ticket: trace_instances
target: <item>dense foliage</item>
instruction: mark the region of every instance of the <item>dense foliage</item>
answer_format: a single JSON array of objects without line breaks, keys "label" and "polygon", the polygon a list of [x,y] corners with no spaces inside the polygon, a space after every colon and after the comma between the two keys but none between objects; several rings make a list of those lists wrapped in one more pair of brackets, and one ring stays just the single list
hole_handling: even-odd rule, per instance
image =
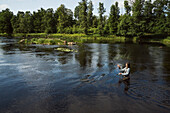
[{"label": "dense foliage", "polygon": [[74,33],[95,34],[105,35],[106,34],[113,34],[127,36],[141,36],[145,33],[164,34],[170,34],[170,0],[155,0],[152,4],[152,0],[134,0],[130,2],[126,0],[124,2],[125,14],[121,15],[120,14],[119,2],[114,3],[116,4],[111,5],[109,17],[103,14],[107,11],[106,10],[103,3],[99,3],[98,11],[99,15],[93,15],[93,5],[92,1],[85,0],[81,0],[78,6],[75,7],[74,14],[70,9],[66,8],[63,4],[55,11],[51,8],[46,10],[42,8],[32,13],[29,11],[23,12],[19,11],[15,16],[9,9],[3,10],[0,13],[0,33],[5,33],[9,34],[14,33],[65,33],[70,34]]}]

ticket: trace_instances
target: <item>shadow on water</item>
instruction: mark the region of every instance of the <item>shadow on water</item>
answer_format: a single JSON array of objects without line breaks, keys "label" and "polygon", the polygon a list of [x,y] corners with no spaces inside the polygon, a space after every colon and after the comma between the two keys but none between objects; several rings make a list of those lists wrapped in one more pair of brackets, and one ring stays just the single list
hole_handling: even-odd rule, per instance
[{"label": "shadow on water", "polygon": [[[0,106],[0,112],[10,112],[8,113],[19,112],[29,113],[33,112],[42,113],[52,112],[69,113],[92,113],[96,112],[103,113],[111,113],[116,112],[120,113],[125,112],[134,113],[138,112],[141,113],[145,112],[150,113],[155,113],[168,112],[170,109],[170,67],[170,48],[165,46],[160,48],[160,45],[124,43],[86,43],[79,45],[68,46],[42,45],[19,45],[15,39],[0,38]],[[127,61],[131,63],[131,77],[127,80],[122,80],[122,77],[118,75],[119,71],[116,66],[117,63],[125,64]],[[59,47],[64,47],[77,50],[79,52],[65,52],[55,50]]]}]

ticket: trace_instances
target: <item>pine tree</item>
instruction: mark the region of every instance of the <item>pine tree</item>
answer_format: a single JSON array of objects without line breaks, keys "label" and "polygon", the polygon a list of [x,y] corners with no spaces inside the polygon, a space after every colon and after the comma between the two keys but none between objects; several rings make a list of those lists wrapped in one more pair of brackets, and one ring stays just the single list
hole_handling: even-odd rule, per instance
[{"label": "pine tree", "polygon": [[162,34],[166,32],[167,27],[168,27],[166,23],[167,23],[166,18],[166,13],[168,10],[167,11],[168,7],[168,2],[169,4],[168,0],[156,0],[156,2],[155,0],[153,4],[154,6],[154,12],[155,18],[154,16],[155,20],[154,18],[155,24],[153,26],[153,32],[160,34]]},{"label": "pine tree", "polygon": [[131,6],[130,6],[128,1],[125,0],[124,3],[124,5],[126,12],[125,14],[128,15],[130,15],[131,10]]},{"label": "pine tree", "polygon": [[0,32],[3,33],[11,34],[13,31],[11,23],[11,20],[13,16],[13,13],[7,8],[6,10],[2,10],[2,12],[0,12]]},{"label": "pine tree", "polygon": [[90,1],[88,7],[88,14],[87,19],[88,27],[92,27],[93,19],[93,4],[91,0]]},{"label": "pine tree", "polygon": [[118,32],[116,32],[120,35],[126,36],[131,35],[132,35],[131,30],[130,22],[131,24],[130,17],[131,7],[129,6],[129,2],[128,1],[124,1],[124,5],[126,13],[122,16],[119,18],[119,22],[120,21],[118,25]]},{"label": "pine tree", "polygon": [[104,24],[103,19],[104,21],[103,16],[103,15],[106,11],[105,7],[104,9],[104,4],[100,2],[99,1],[99,6],[98,10],[99,16],[99,21],[98,30],[100,35],[103,35],[104,33],[104,29],[103,31]]},{"label": "pine tree", "polygon": [[26,33],[30,33],[33,32],[33,20],[32,15],[30,11],[26,11],[24,18],[25,20],[25,31]]},{"label": "pine tree", "polygon": [[143,16],[143,12],[144,0],[135,0],[134,4],[133,2],[132,10],[133,14],[132,16],[132,20],[133,24],[132,22],[133,29],[134,29],[137,36],[140,37],[143,35],[144,28],[143,24],[144,26]]},{"label": "pine tree", "polygon": [[64,33],[66,28],[68,32],[68,28],[66,27],[72,27],[73,23],[73,13],[70,9],[64,8],[66,7],[62,4],[57,10],[58,18],[58,33]]},{"label": "pine tree", "polygon": [[80,28],[82,29],[83,33],[87,34],[87,28],[88,30],[87,21],[87,0],[81,0],[83,1],[79,3],[80,7],[79,13],[80,23]]},{"label": "pine tree", "polygon": [[153,16],[152,9],[153,11],[153,6],[151,2],[151,0],[147,1],[145,1],[145,5],[143,14],[144,18],[143,16],[145,22],[144,25],[145,29],[144,27],[144,32],[151,32],[152,31],[152,27],[154,23],[153,22]]},{"label": "pine tree", "polygon": [[118,2],[116,2],[115,5],[112,5],[110,10],[109,21],[109,26],[110,34],[116,33],[117,32],[117,28],[119,21],[118,22],[119,17],[119,13],[120,13],[118,5]]}]

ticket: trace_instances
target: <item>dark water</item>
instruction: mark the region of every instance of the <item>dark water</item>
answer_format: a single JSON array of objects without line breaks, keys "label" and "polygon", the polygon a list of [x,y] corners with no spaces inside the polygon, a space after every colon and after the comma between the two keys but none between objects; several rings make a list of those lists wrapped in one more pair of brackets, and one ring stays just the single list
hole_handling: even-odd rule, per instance
[{"label": "dark water", "polygon": [[[68,53],[54,50],[59,46],[36,45],[38,46],[32,45],[26,46],[17,44],[15,39],[1,38],[0,39],[0,113],[126,113],[168,113],[170,109],[170,48],[165,46],[146,44],[106,44],[88,43],[77,46],[70,46],[68,47],[79,51],[77,53],[73,52]],[[123,64],[128,61],[131,62],[131,79],[126,81],[122,81],[120,76],[117,75],[118,71],[115,65],[119,63]]]}]

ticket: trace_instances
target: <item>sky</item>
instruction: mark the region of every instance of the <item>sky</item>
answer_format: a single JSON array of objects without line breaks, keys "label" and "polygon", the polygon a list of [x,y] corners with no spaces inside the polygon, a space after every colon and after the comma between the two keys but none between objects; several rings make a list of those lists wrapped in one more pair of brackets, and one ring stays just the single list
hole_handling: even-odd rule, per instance
[{"label": "sky", "polygon": [[[4,9],[8,8],[13,12],[15,13],[13,14],[17,14],[18,11],[32,11],[30,12],[36,11],[41,8],[47,9],[49,8],[53,8],[55,10],[62,4],[64,4],[66,8],[68,8],[72,10],[74,13],[74,9],[78,4],[78,2],[82,1],[80,0],[0,0],[0,11],[4,10]],[[99,5],[99,1],[100,2],[104,3],[104,7],[106,8],[106,12],[105,15],[109,15],[111,5],[114,4],[115,4],[116,1],[118,1],[120,10],[120,13],[123,14],[125,12],[124,7],[124,0],[92,0],[94,7],[94,11],[92,12],[96,15],[98,15],[98,11],[97,9]]]},{"label": "sky", "polygon": [[[64,4],[66,8],[68,8],[72,10],[74,13],[74,9],[78,4],[78,2],[82,1],[80,0],[0,0],[0,11],[4,10],[4,9],[8,8],[13,12],[15,13],[13,14],[17,14],[18,11],[32,11],[30,12],[36,11],[41,8],[47,9],[49,8],[53,8],[55,10],[62,4]],[[98,15],[98,11],[97,9],[99,5],[99,1],[100,2],[104,3],[104,7],[106,8],[106,12],[105,15],[109,15],[110,8],[113,3],[114,5],[116,1],[120,2],[119,3],[120,11],[121,14],[124,13],[123,4],[124,4],[124,0],[96,0],[92,0],[94,7],[94,11],[92,12],[96,15]]]}]

